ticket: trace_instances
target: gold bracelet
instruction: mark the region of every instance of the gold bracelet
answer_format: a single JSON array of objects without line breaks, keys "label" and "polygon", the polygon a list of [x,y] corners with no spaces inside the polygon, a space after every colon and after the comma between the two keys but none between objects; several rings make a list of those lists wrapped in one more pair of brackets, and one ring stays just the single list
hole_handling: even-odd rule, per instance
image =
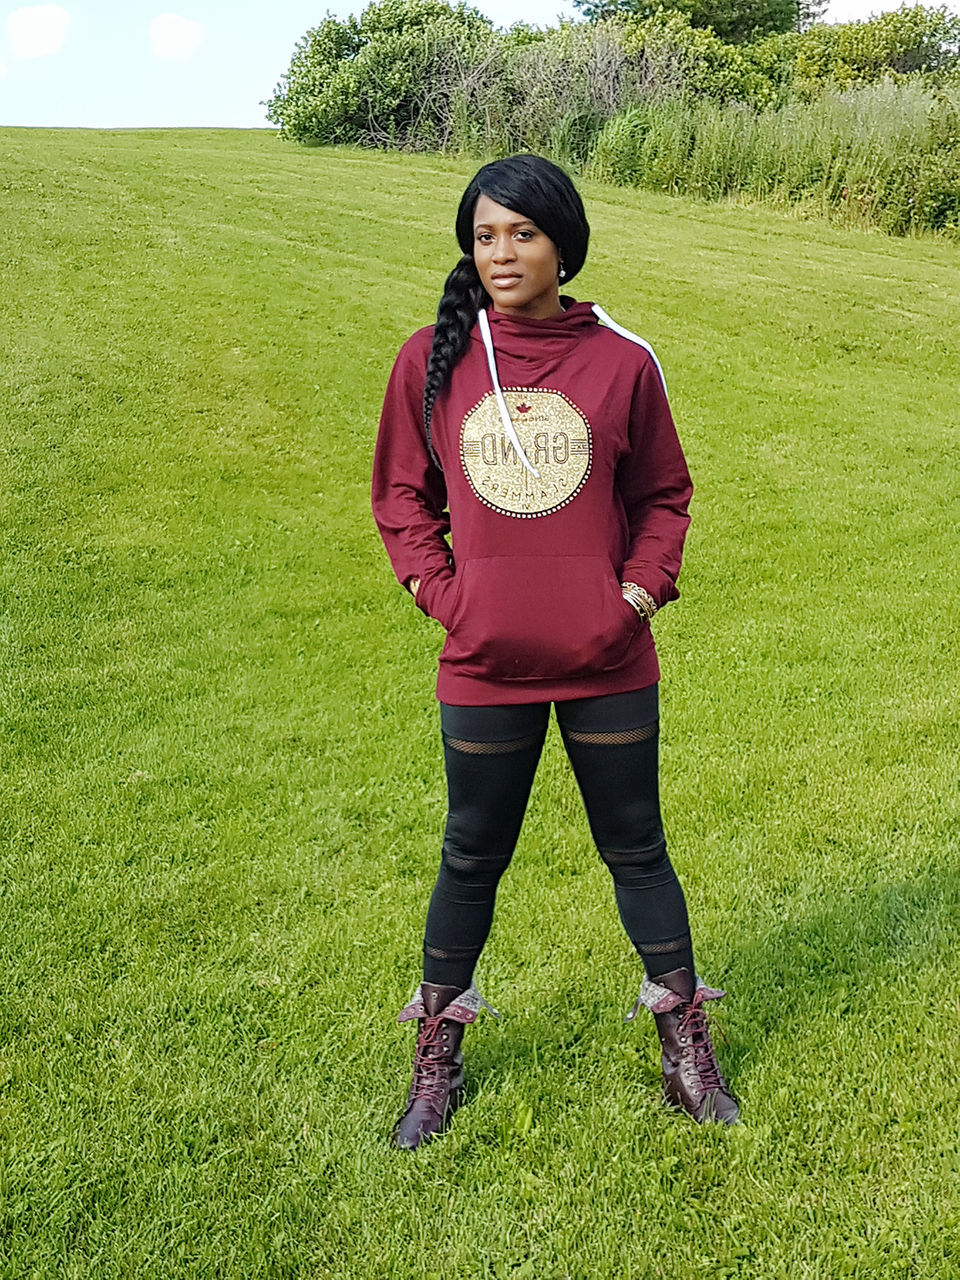
[{"label": "gold bracelet", "polygon": [[633,584],[637,589],[648,611],[648,616],[652,618],[653,614],[657,612],[659,607],[652,596],[643,588],[637,584]]},{"label": "gold bracelet", "polygon": [[649,616],[644,608],[639,594],[636,590],[635,585],[630,583],[621,583],[621,590],[624,598],[635,610],[638,614],[646,620],[649,620]]},{"label": "gold bracelet", "polygon": [[648,623],[651,620],[658,607],[652,596],[636,583],[628,582],[622,582],[621,587],[624,597]]}]

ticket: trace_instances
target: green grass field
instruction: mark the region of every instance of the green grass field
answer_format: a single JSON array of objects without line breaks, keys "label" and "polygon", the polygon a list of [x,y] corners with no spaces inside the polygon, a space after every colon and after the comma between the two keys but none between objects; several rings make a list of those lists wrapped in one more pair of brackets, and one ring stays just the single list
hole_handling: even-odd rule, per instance
[{"label": "green grass field", "polygon": [[680,601],[655,622],[663,665],[663,795],[670,844],[688,894],[702,976],[723,987],[721,1061],[744,1106],[739,1129],[701,1129],[661,1107],[653,1020],[622,1025],[641,981],[554,730],[477,981],[504,1016],[467,1031],[471,1096],[448,1136],[412,1157],[385,1140],[406,1092],[413,1034],[394,1020],[417,981],[423,916],[437,861],[444,803],[433,679],[441,635],[393,582],[368,511],[368,478],[380,396],[397,347],[431,316],[454,249],[452,215],[471,165],[434,158],[296,149],[263,132],[102,132],[0,130],[2,512],[2,930],[0,934],[0,1275],[7,1278],[256,1277],[572,1280],[948,1279],[960,1276],[960,792],[960,486],[960,251],[940,241],[886,239],[758,212],[584,185],[595,249],[574,289],[656,344],[697,488]]}]

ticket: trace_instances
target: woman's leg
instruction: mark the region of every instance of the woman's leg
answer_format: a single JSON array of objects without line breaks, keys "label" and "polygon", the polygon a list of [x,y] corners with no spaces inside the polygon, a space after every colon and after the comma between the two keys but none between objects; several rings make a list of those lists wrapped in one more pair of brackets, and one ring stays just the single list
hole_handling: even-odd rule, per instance
[{"label": "woman's leg", "polygon": [[681,967],[695,972],[687,911],[683,892],[668,856],[661,822],[658,782],[658,693],[656,684],[644,690],[558,703],[556,711],[564,742],[584,801],[591,831],[601,856],[612,873],[619,912],[625,929],[651,979]]},{"label": "woman's leg", "polygon": [[440,868],[428,910],[424,942],[424,981],[462,990],[470,985],[473,971],[491,928],[497,885],[511,858],[517,841],[548,724],[549,704],[489,707],[440,706],[449,805]]},{"label": "woman's leg", "polygon": [[463,1089],[461,1042],[464,1026],[476,1016],[476,995],[464,991],[471,985],[474,968],[490,931],[498,883],[513,854],[542,747],[549,717],[549,703],[508,707],[464,707],[440,705],[449,805],[439,873],[428,908],[424,944],[424,980],[414,1000],[401,1014],[401,1021],[418,1018],[418,1034],[412,1080],[405,1109],[394,1130],[393,1141],[402,1148],[413,1150],[442,1131],[459,1104]]},{"label": "woman's leg", "polygon": [[730,1124],[738,1122],[738,1107],[717,1064],[702,1003],[724,993],[697,984],[684,895],[668,857],[660,817],[658,786],[658,728],[657,687],[635,692],[557,704],[557,714],[566,748],[582,792],[594,840],[613,876],[620,916],[648,974],[636,1006],[646,1004],[653,1012],[661,1044],[664,1098],[670,1105],[684,1109],[698,1121],[715,1120]]}]

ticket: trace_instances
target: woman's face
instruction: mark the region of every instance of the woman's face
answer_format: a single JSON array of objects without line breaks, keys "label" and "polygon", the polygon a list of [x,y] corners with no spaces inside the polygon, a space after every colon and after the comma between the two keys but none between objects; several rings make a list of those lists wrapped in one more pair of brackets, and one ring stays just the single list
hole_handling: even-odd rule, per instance
[{"label": "woman's face", "polygon": [[537,318],[548,318],[561,312],[558,289],[559,254],[556,245],[528,218],[497,203],[485,195],[480,195],[474,210],[474,259],[481,281],[491,298],[495,311]]}]

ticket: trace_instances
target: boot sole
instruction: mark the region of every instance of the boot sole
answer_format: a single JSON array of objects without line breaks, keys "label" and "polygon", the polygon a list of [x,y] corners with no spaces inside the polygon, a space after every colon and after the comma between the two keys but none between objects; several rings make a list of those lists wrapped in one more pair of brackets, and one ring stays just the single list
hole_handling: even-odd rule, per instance
[{"label": "boot sole", "polygon": [[683,1113],[690,1116],[698,1124],[710,1123],[723,1124],[729,1126],[740,1124],[739,1109],[736,1116],[728,1119],[717,1114],[715,1107],[715,1096],[712,1092],[706,1095],[699,1115],[695,1115],[686,1107],[670,1098],[664,1091],[661,1095],[664,1103],[670,1110]]},{"label": "boot sole", "polygon": [[439,1127],[431,1131],[418,1130],[414,1138],[409,1141],[399,1141],[398,1136],[398,1129],[403,1117],[391,1134],[391,1142],[397,1149],[413,1151],[440,1136],[447,1130],[454,1113],[460,1106],[464,1091],[462,1086],[451,1093]]}]

